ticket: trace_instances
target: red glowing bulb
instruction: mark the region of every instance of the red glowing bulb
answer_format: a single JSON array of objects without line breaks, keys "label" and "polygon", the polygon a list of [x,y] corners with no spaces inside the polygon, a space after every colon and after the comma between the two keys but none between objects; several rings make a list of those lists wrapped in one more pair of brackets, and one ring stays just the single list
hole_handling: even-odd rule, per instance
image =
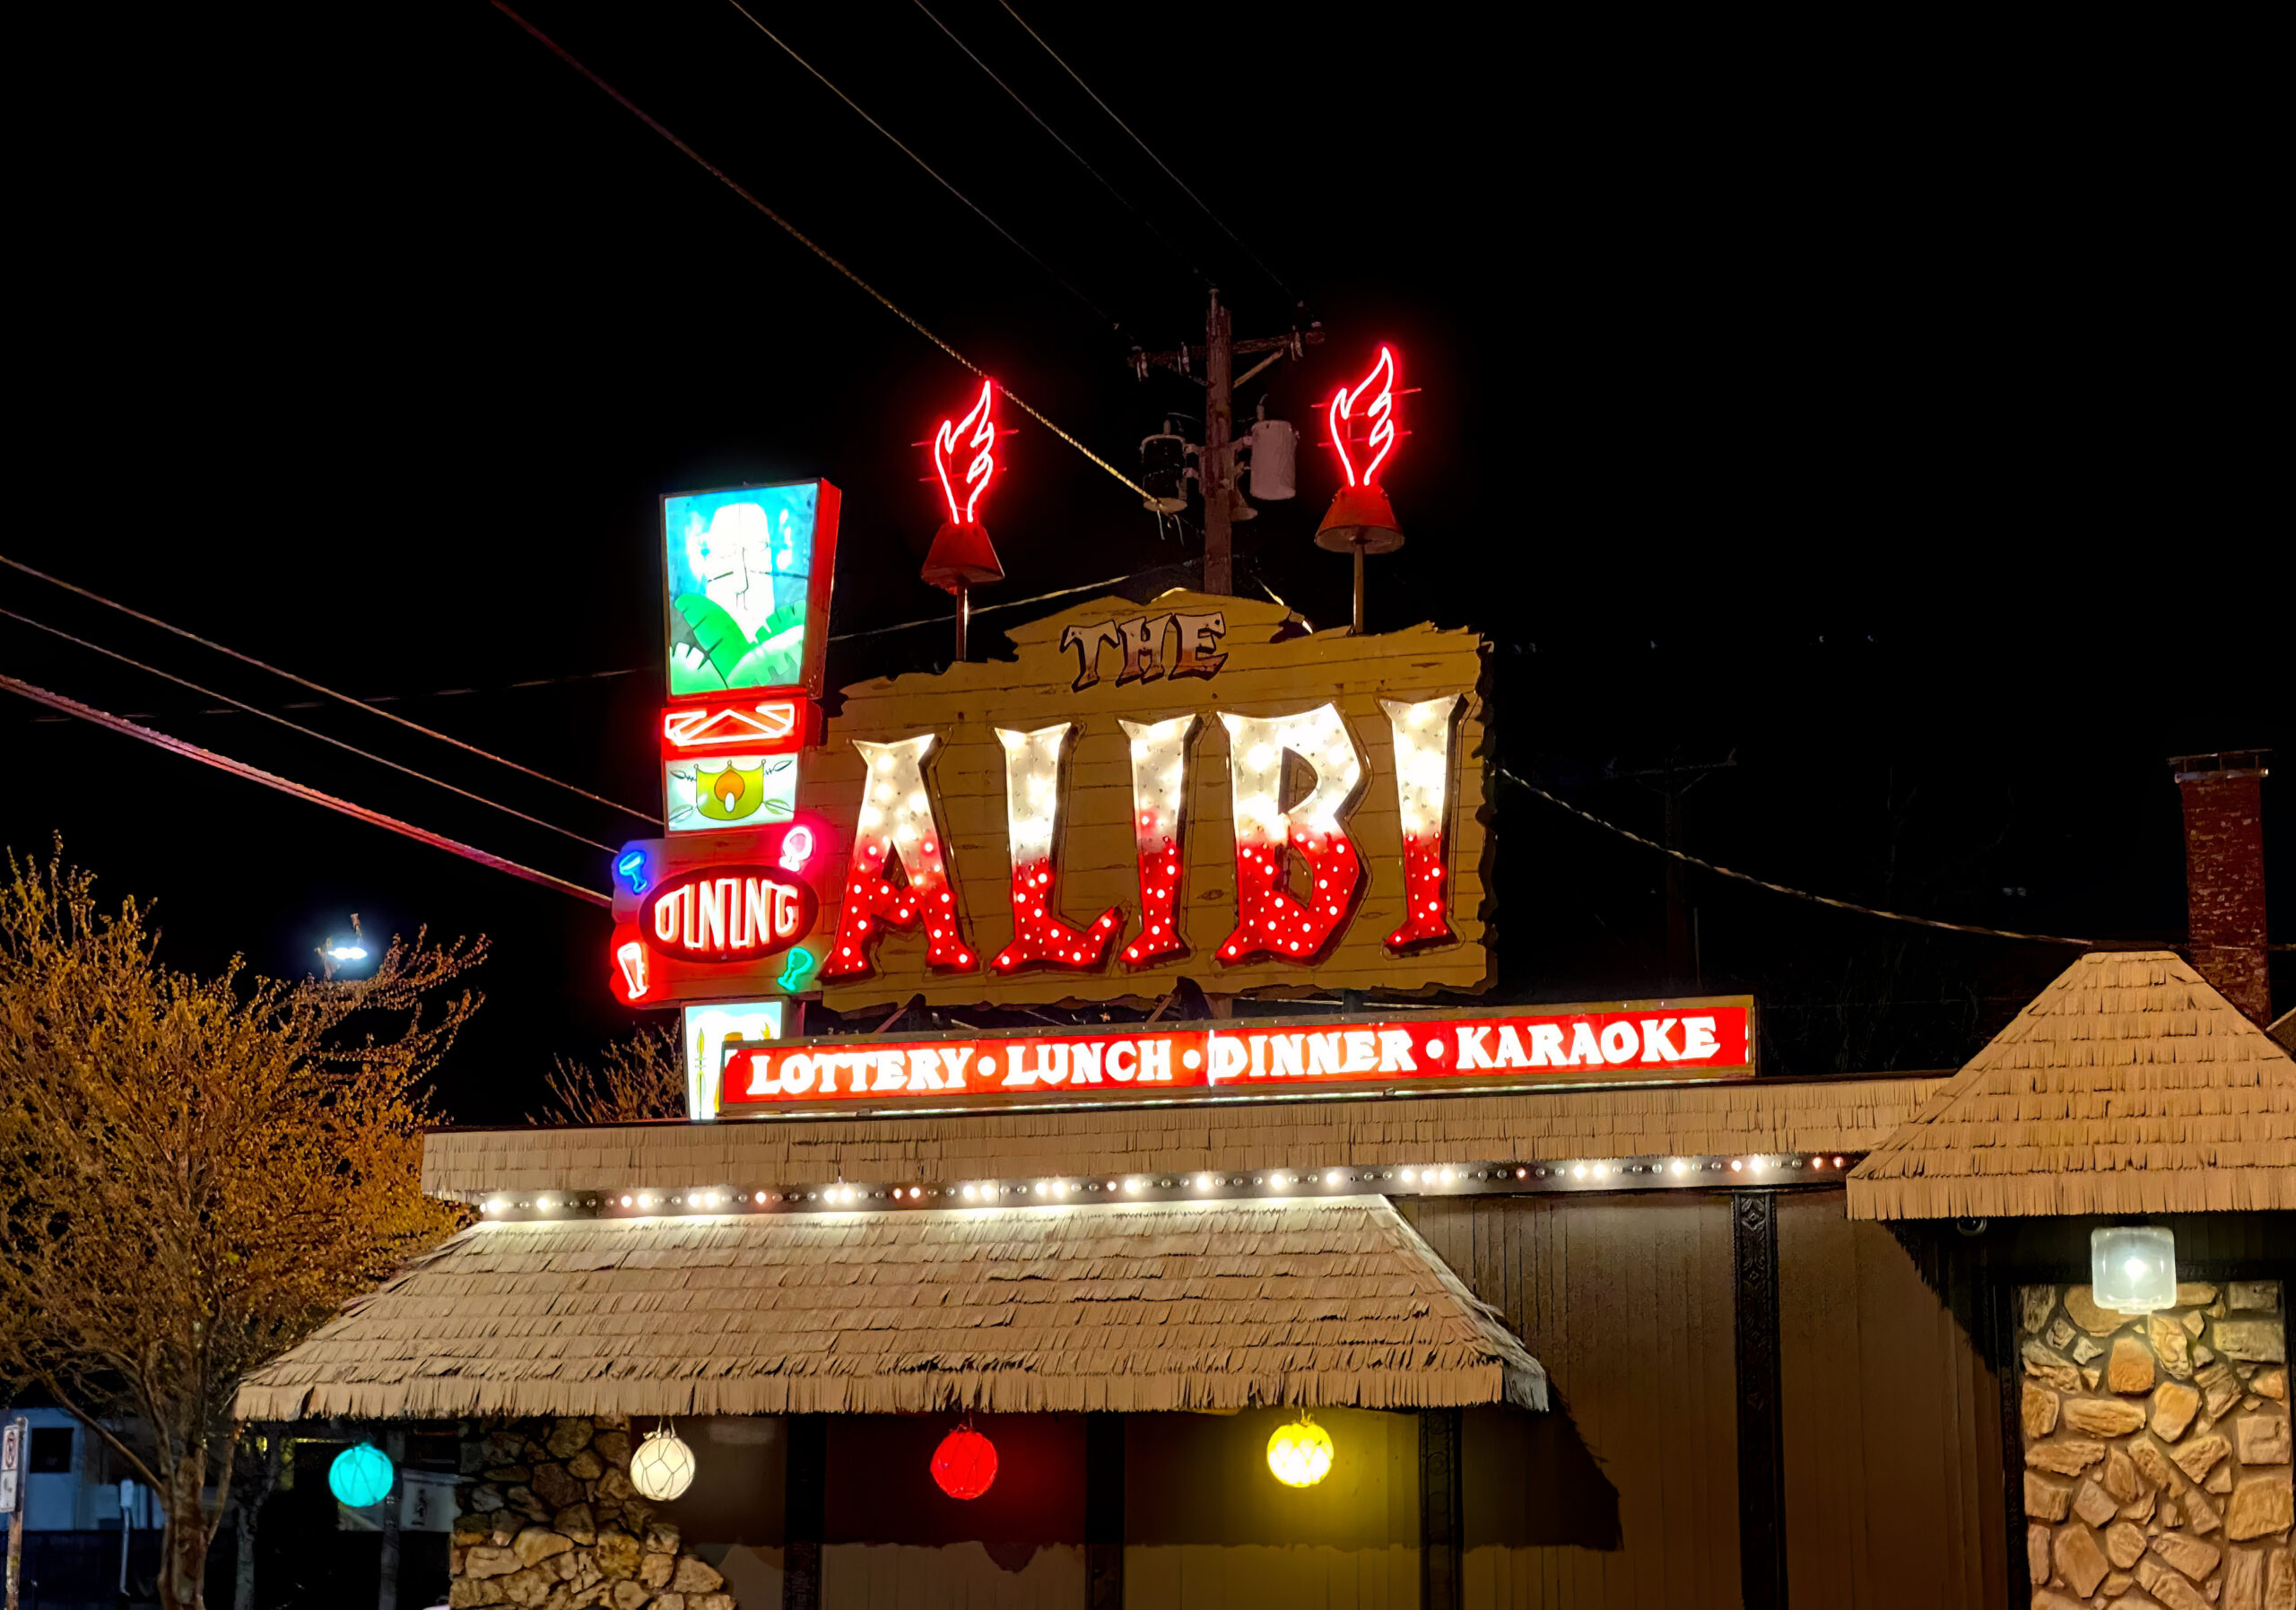
[{"label": "red glowing bulb", "polygon": [[[944,420],[932,440],[935,465],[950,513],[950,522],[961,525],[974,524],[976,509],[996,470],[993,450],[996,431],[990,416],[994,383],[984,379],[978,398],[970,411],[957,421]],[[973,456],[961,474],[965,493],[961,502],[957,486],[951,482],[951,457],[961,450],[970,450]]]},{"label": "red glowing bulb", "polygon": [[951,1497],[967,1501],[982,1496],[995,1482],[999,1461],[992,1440],[967,1425],[952,1432],[937,1447],[931,1462],[931,1473],[936,1484]]}]

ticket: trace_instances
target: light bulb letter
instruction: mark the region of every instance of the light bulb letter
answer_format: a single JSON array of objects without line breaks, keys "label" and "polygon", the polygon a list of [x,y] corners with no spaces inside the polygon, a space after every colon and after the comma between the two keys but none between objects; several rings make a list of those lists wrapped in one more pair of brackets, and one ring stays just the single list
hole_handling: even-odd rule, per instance
[{"label": "light bulb letter", "polygon": [[[1264,953],[1289,962],[1309,963],[1318,959],[1351,914],[1364,880],[1363,867],[1340,821],[1360,794],[1365,773],[1361,755],[1336,706],[1327,703],[1295,715],[1262,718],[1220,712],[1230,739],[1230,767],[1238,875],[1238,926],[1216,953],[1222,965],[1237,966]],[[1280,808],[1286,753],[1298,756],[1316,772],[1313,789],[1288,811]],[[1308,886],[1304,901],[1290,892],[1291,854],[1296,850],[1308,867]]]},{"label": "light bulb letter", "polygon": [[1186,949],[1178,931],[1178,909],[1185,866],[1181,840],[1187,788],[1187,759],[1200,718],[1191,714],[1151,724],[1120,721],[1130,745],[1134,818],[1142,909],[1142,931],[1124,953],[1125,962],[1135,966],[1149,964]]},{"label": "light bulb letter", "polygon": [[1013,939],[993,961],[995,972],[1007,975],[1031,962],[1071,970],[1095,968],[1102,964],[1122,926],[1122,908],[1110,908],[1083,931],[1070,927],[1057,916],[1056,888],[1063,753],[1074,724],[1066,723],[1027,732],[996,729],[1005,753]]},{"label": "light bulb letter", "polygon": [[[906,930],[922,919],[926,933],[928,965],[937,969],[969,970],[977,963],[964,935],[946,860],[944,837],[936,822],[922,767],[938,740],[930,733],[891,744],[852,740],[864,765],[862,800],[834,938],[819,976],[831,979],[870,977],[875,944],[887,925]],[[897,859],[906,884],[897,890],[885,875]]]},{"label": "light bulb letter", "polygon": [[1448,921],[1447,818],[1454,717],[1463,697],[1456,693],[1417,702],[1382,700],[1379,704],[1390,721],[1404,847],[1405,916],[1403,924],[1385,938],[1386,947],[1396,953],[1457,939]]}]

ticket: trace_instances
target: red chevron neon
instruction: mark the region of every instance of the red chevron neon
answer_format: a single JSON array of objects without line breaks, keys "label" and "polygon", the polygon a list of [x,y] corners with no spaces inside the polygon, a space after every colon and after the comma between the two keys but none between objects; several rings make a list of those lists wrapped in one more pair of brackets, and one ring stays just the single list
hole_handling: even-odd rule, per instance
[{"label": "red chevron neon", "polygon": [[737,750],[748,754],[796,753],[804,746],[807,725],[804,701],[791,700],[742,705],[711,704],[672,708],[663,712],[664,753],[670,757],[698,753]]}]

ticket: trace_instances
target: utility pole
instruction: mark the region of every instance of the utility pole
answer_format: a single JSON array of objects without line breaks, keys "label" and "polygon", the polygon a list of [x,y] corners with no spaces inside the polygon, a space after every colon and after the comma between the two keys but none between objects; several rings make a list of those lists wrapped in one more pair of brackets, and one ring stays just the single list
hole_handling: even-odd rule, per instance
[{"label": "utility pole", "polygon": [[1231,448],[1232,423],[1232,330],[1230,310],[1221,304],[1216,286],[1213,291],[1207,322],[1205,439],[1200,473],[1205,505],[1205,543],[1204,591],[1224,595],[1233,593],[1230,489],[1234,482]]},{"label": "utility pole", "polygon": [[[1639,779],[1665,797],[1665,842],[1668,849],[1678,852],[1686,850],[1687,793],[1713,771],[1735,767],[1735,750],[1719,762],[1684,763],[1671,756],[1663,765],[1626,773],[1606,769],[1610,776]],[[1701,970],[1694,962],[1691,916],[1687,904],[1683,861],[1671,855],[1665,860],[1666,950],[1668,987],[1678,991]]]},{"label": "utility pole", "polygon": [[[1233,340],[1231,313],[1214,288],[1211,292],[1205,346],[1152,353],[1135,352],[1131,362],[1136,377],[1144,379],[1150,367],[1163,367],[1192,379],[1196,377],[1196,360],[1200,357],[1207,396],[1205,413],[1205,437],[1199,459],[1198,476],[1204,498],[1205,561],[1202,591],[1222,595],[1233,593],[1232,519],[1238,493],[1233,444],[1233,389],[1284,356],[1302,357],[1306,344],[1320,344],[1325,335],[1319,325],[1276,337]],[[1235,356],[1257,352],[1269,354],[1239,378],[1232,373]]]}]

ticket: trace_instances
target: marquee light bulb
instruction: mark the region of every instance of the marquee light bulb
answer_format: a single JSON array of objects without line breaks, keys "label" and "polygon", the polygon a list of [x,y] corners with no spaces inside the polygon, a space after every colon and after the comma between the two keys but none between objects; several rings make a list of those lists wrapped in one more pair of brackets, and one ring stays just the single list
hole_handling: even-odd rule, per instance
[{"label": "marquee light bulb", "polygon": [[1422,944],[1452,941],[1457,937],[1447,920],[1445,832],[1454,714],[1463,696],[1456,693],[1415,703],[1384,700],[1379,704],[1390,720],[1405,853],[1405,921],[1383,941],[1390,951],[1400,952]]},{"label": "marquee light bulb", "polygon": [[1110,908],[1082,931],[1070,927],[1056,915],[1055,883],[1059,822],[1061,757],[1074,724],[1065,723],[1028,732],[995,729],[1005,753],[1008,831],[1012,874],[1013,939],[993,961],[997,974],[1009,974],[1031,962],[1070,970],[1099,967],[1121,931],[1122,908]]},{"label": "marquee light bulb", "polygon": [[1178,931],[1178,906],[1184,870],[1181,834],[1187,793],[1186,756],[1201,718],[1193,714],[1149,724],[1120,721],[1130,747],[1134,819],[1142,909],[1142,930],[1123,953],[1126,963],[1148,964],[1186,950]]},{"label": "marquee light bulb", "polygon": [[[1220,712],[1228,732],[1238,876],[1238,926],[1217,953],[1222,963],[1233,966],[1262,954],[1302,963],[1315,961],[1348,915],[1362,885],[1363,871],[1356,850],[1340,828],[1340,815],[1352,805],[1363,781],[1363,763],[1336,705],[1329,702],[1297,715],[1260,718]],[[1305,759],[1316,771],[1315,788],[1289,811],[1278,810],[1285,752]],[[1307,863],[1312,892],[1304,903],[1289,893],[1290,853],[1296,850]]]},{"label": "marquee light bulb", "polygon": [[[891,744],[852,740],[868,774],[880,779],[872,792],[883,803],[862,809],[836,931],[818,975],[826,979],[858,979],[874,973],[874,945],[886,925],[906,930],[921,920],[926,931],[928,965],[939,970],[970,970],[976,960],[963,936],[939,831],[923,775],[923,763],[937,744],[937,735],[928,733]],[[904,875],[905,886],[897,890],[884,874],[896,858]],[[878,831],[891,817],[891,832]]]}]

